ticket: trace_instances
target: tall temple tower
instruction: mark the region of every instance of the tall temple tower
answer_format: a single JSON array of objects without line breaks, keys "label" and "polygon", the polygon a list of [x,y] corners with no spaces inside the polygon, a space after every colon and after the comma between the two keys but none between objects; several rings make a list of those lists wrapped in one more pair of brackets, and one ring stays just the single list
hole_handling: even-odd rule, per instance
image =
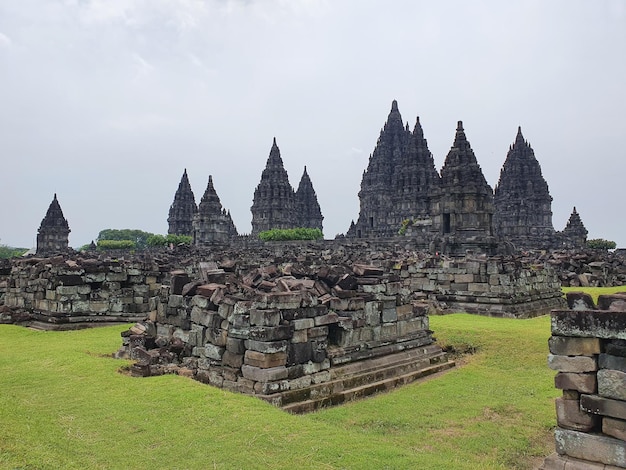
[{"label": "tall temple tower", "polygon": [[429,149],[418,117],[412,133],[410,133],[399,160],[393,168],[391,184],[392,198],[392,208],[389,222],[396,232],[405,219],[423,222],[424,230],[432,230],[433,196],[438,193],[441,182],[440,177],[435,167],[433,156]]},{"label": "tall temple tower", "polygon": [[274,138],[266,166],[262,173],[261,180],[254,192],[253,204],[251,208],[252,216],[252,236],[257,235],[261,232],[275,228],[282,229],[297,227],[295,193],[289,181],[288,174],[284,168],[279,149]]},{"label": "tall temple tower", "polygon": [[168,223],[168,234],[184,235],[191,236],[193,232],[193,220],[197,211],[197,207],[195,201],[195,197],[188,179],[187,173],[185,169],[174,197],[174,200],[169,210]]},{"label": "tall temple tower", "polygon": [[411,135],[410,130],[403,123],[396,100],[394,100],[386,122],[380,133],[378,140],[373,152],[370,156],[367,169],[363,174],[360,190],[358,194],[360,202],[360,211],[357,223],[350,231],[357,237],[382,237],[395,235],[399,227],[395,227],[392,221],[388,220],[393,212],[394,192],[392,188],[394,169],[399,166]]},{"label": "tall temple tower", "polygon": [[296,215],[298,227],[311,228],[323,230],[322,222],[323,218],[314,188],[305,166],[298,188],[295,194]]},{"label": "tall temple tower", "polygon": [[223,208],[213,184],[212,176],[210,174],[207,187],[203,195],[193,220],[193,239],[194,245],[198,246],[211,243],[222,243],[226,242],[237,235],[237,231],[231,217],[230,213]]},{"label": "tall temple tower", "polygon": [[496,235],[518,247],[548,248],[555,233],[552,221],[551,196],[549,192],[548,185],[542,174],[541,168],[529,143],[525,141],[520,126],[517,133],[514,144],[510,147],[505,161],[501,171],[499,181],[495,189],[494,202],[496,211],[494,217],[494,228]]},{"label": "tall temple tower", "polygon": [[439,203],[438,212],[440,231],[443,235],[450,234],[467,239],[475,237],[492,236],[492,220],[494,212],[493,193],[484,176],[465,134],[462,122],[459,120],[453,145],[448,154],[441,172],[441,192]]},{"label": "tall temple tower", "polygon": [[63,214],[55,193],[52,201],[39,227],[37,237],[37,244],[36,253],[47,255],[68,251],[69,247],[69,240],[68,238],[70,231],[68,223]]}]

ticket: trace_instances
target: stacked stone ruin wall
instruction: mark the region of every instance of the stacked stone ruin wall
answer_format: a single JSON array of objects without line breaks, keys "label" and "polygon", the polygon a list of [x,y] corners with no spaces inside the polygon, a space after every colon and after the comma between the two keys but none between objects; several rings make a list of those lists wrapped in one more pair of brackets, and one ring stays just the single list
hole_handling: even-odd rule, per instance
[{"label": "stacked stone ruin wall", "polygon": [[552,335],[549,341],[550,354],[548,360],[549,366],[556,371],[555,386],[562,391],[562,396],[556,399],[556,421],[555,440],[556,454],[548,457],[541,468],[547,470],[568,468],[603,469],[626,468],[626,295],[622,294],[599,296],[597,308],[589,295],[573,293],[567,295],[571,310],[556,310],[551,313]]},{"label": "stacked stone ruin wall", "polygon": [[50,258],[29,258],[13,260],[10,272],[4,281],[0,280],[0,292],[4,291],[3,299],[4,315],[10,319],[10,311],[23,313],[15,318],[24,319],[52,327],[64,325],[133,321],[143,318],[152,310],[156,309],[156,301],[162,282],[169,272],[162,272],[156,263],[147,263],[139,259],[131,260],[119,260],[73,259],[67,256],[58,256]]},{"label": "stacked stone ruin wall", "polygon": [[262,266],[288,264],[313,267],[321,265],[347,265],[357,262],[379,266],[392,276],[389,287],[402,295],[437,303],[446,311],[465,311],[487,315],[525,317],[545,313],[561,303],[560,282],[552,268],[507,257],[444,258],[411,249],[409,244],[394,242],[332,242],[309,243],[244,243],[234,248],[215,248],[208,250],[181,250],[177,252],[152,252],[141,256],[121,257],[83,255],[17,259],[12,260],[10,273],[3,282],[0,278],[0,294],[6,307],[25,310],[41,321],[52,323],[75,321],[124,321],[126,317],[135,318],[155,310],[154,300],[162,283],[169,283],[169,272],[181,267],[193,278],[198,279],[200,262],[209,261],[228,265],[230,269],[240,275]]}]

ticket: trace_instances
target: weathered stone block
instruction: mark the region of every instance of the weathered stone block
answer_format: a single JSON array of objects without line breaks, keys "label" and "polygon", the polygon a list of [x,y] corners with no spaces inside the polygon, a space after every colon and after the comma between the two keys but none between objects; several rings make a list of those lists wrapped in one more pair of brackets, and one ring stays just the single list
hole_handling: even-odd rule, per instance
[{"label": "weathered stone block", "polygon": [[565,336],[594,337],[608,339],[626,339],[626,313],[622,312],[591,310],[586,311],[560,310],[555,310],[551,312],[552,335]]},{"label": "weathered stone block", "polygon": [[592,356],[598,354],[600,354],[601,350],[600,340],[597,338],[583,338],[559,336],[552,336],[549,340],[549,348],[551,353],[555,355],[571,356]]},{"label": "weathered stone block", "polygon": [[287,365],[304,364],[312,360],[313,354],[312,343],[307,342],[305,343],[294,343],[289,345],[287,351]]},{"label": "weathered stone block", "polygon": [[621,419],[626,419],[626,402],[592,395],[581,395],[581,409],[587,412],[600,415]]},{"label": "weathered stone block", "polygon": [[227,350],[223,353],[222,360],[222,365],[230,367],[235,368],[239,368],[243,365],[244,358],[243,354],[236,354]]},{"label": "weathered stone block", "polygon": [[566,295],[569,310],[595,310],[596,308],[593,299],[590,294],[581,292],[568,292]]},{"label": "weathered stone block", "polygon": [[270,368],[287,365],[287,355],[285,352],[269,353],[261,353],[257,351],[250,350],[246,350],[244,357],[244,362],[245,364],[260,368]]},{"label": "weathered stone block", "polygon": [[314,318],[315,326],[321,326],[330,324],[335,323],[337,323],[339,317],[336,313],[332,312],[325,315]]},{"label": "weathered stone block", "polygon": [[597,389],[596,384],[596,374],[592,373],[571,373],[559,372],[555,377],[555,388],[563,390],[575,390],[581,393],[591,394],[595,393]]},{"label": "weathered stone block", "polygon": [[310,318],[304,318],[302,319],[298,319],[291,322],[293,326],[294,330],[299,331],[297,330],[302,330],[312,328],[316,325],[314,319]]},{"label": "weathered stone block", "polygon": [[615,356],[607,354],[600,354],[598,361],[600,369],[608,369],[626,372],[626,357]]},{"label": "weathered stone block", "polygon": [[226,341],[226,347],[227,351],[229,351],[234,354],[239,354],[243,355],[245,352],[245,341],[242,339],[228,337]]},{"label": "weathered stone block", "polygon": [[579,400],[570,400],[559,397],[555,401],[557,420],[557,424],[563,428],[586,432],[590,431],[598,425],[599,421],[599,417],[581,410]]},{"label": "weathered stone block", "polygon": [[248,340],[245,342],[247,349],[264,353],[287,352],[288,341],[284,341],[266,342],[254,340]]},{"label": "weathered stone block", "polygon": [[584,356],[563,356],[550,354],[548,357],[548,365],[551,369],[563,372],[583,373],[596,371],[598,367],[596,359],[592,357]]},{"label": "weathered stone block", "polygon": [[250,327],[249,332],[249,338],[252,340],[268,342],[290,339],[292,335],[292,328],[288,325],[281,325],[276,327],[262,326],[258,326]]},{"label": "weathered stone block", "polygon": [[597,372],[598,392],[599,395],[605,397],[620,400],[626,400],[626,373],[621,371],[606,369],[602,369]]},{"label": "weathered stone block", "polygon": [[567,455],[576,458],[598,462],[608,465],[614,465],[620,467],[626,467],[626,449],[623,441],[601,435],[584,433],[572,430],[557,428],[555,432],[556,449],[557,453]]},{"label": "weathered stone block", "polygon": [[385,323],[394,322],[398,320],[398,318],[395,306],[392,308],[384,308],[382,314],[382,322]]},{"label": "weathered stone block", "polygon": [[307,342],[308,340],[308,330],[298,330],[293,332],[293,336],[291,337],[290,342],[295,343],[300,343]]},{"label": "weathered stone block", "polygon": [[211,343],[206,343],[204,347],[205,351],[205,356],[210,359],[217,360],[221,360],[225,352],[226,351],[224,347],[218,346]]},{"label": "weathered stone block", "polygon": [[273,310],[254,309],[250,309],[250,324],[253,326],[278,326],[281,321],[281,315],[280,310],[272,309]]},{"label": "weathered stone block", "polygon": [[612,418],[604,417],[602,420],[602,432],[607,435],[626,441],[626,421]]},{"label": "weathered stone block", "polygon": [[282,366],[271,368],[261,368],[245,364],[241,368],[243,377],[258,382],[270,382],[285,379],[288,377],[288,372],[286,367]]}]

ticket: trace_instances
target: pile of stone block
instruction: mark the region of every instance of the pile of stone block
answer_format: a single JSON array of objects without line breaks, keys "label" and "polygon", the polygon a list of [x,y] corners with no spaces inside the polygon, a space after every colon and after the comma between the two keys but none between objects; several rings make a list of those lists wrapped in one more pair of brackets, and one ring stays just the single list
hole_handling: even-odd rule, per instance
[{"label": "pile of stone block", "polygon": [[184,272],[172,272],[170,287],[164,289],[155,313],[123,334],[123,346],[119,355],[138,359],[132,370],[135,375],[148,376],[174,372],[192,376],[200,381],[230,390],[254,395],[294,412],[307,411],[385,389],[452,366],[441,349],[434,342],[428,321],[428,305],[411,299],[411,293],[397,277],[376,266],[361,264],[304,268],[290,263],[260,267],[242,276],[227,271],[215,263],[206,263],[201,269],[201,280],[194,281]]},{"label": "pile of stone block", "polygon": [[549,366],[558,372],[555,378],[555,386],[564,392],[556,401],[557,428],[555,432],[556,453],[545,460],[542,470],[562,469],[605,469],[626,468],[626,294],[601,295],[596,306],[588,294],[570,292],[567,297],[570,310],[556,310],[551,313],[552,335],[549,341],[550,354],[548,361]]}]

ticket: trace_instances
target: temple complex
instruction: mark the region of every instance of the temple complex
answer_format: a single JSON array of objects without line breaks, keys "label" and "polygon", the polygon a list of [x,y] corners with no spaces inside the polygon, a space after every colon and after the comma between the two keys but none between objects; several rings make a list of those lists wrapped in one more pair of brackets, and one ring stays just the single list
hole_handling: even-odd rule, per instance
[{"label": "temple complex", "polygon": [[348,238],[392,237],[402,235],[410,238],[418,247],[451,255],[458,255],[469,252],[490,254],[521,249],[580,248],[586,244],[586,231],[579,218],[572,214],[571,227],[561,232],[555,232],[552,223],[551,196],[532,147],[524,138],[520,127],[514,143],[509,149],[495,193],[487,182],[459,120],[453,145],[447,156],[442,170],[438,174],[418,117],[413,133],[403,122],[395,99],[363,176],[359,193],[360,211],[357,223],[352,222],[346,234]]},{"label": "temple complex", "polygon": [[510,147],[504,164],[501,170],[499,181],[495,189],[494,200],[496,211],[494,217],[494,230],[496,234],[512,243],[517,247],[549,248],[556,233],[552,223],[552,212],[551,208],[552,198],[549,192],[548,185],[542,175],[541,168],[530,145],[524,138],[520,126],[514,144]]},{"label": "temple complex", "polygon": [[297,193],[290,184],[288,175],[283,165],[279,149],[274,138],[269,157],[261,176],[261,180],[255,190],[252,208],[252,235],[256,237],[260,232],[272,229],[285,229],[302,227],[322,229],[322,214],[311,181],[305,168]]},{"label": "temple complex", "polygon": [[52,201],[39,227],[37,237],[37,245],[36,252],[39,256],[43,254],[47,255],[64,252],[68,251],[69,245],[69,240],[68,238],[70,231],[68,223],[63,214],[55,193]]},{"label": "temple complex", "polygon": [[210,175],[207,187],[199,205],[198,210],[193,219],[193,243],[197,246],[209,243],[223,243],[238,235],[236,228],[231,217],[230,212],[225,210],[222,205],[213,184],[212,176]]},{"label": "temple complex", "polygon": [[194,193],[193,192],[185,169],[177,190],[175,194],[174,199],[169,211],[168,222],[168,234],[183,235],[191,236],[193,232],[193,220],[197,210]]}]

